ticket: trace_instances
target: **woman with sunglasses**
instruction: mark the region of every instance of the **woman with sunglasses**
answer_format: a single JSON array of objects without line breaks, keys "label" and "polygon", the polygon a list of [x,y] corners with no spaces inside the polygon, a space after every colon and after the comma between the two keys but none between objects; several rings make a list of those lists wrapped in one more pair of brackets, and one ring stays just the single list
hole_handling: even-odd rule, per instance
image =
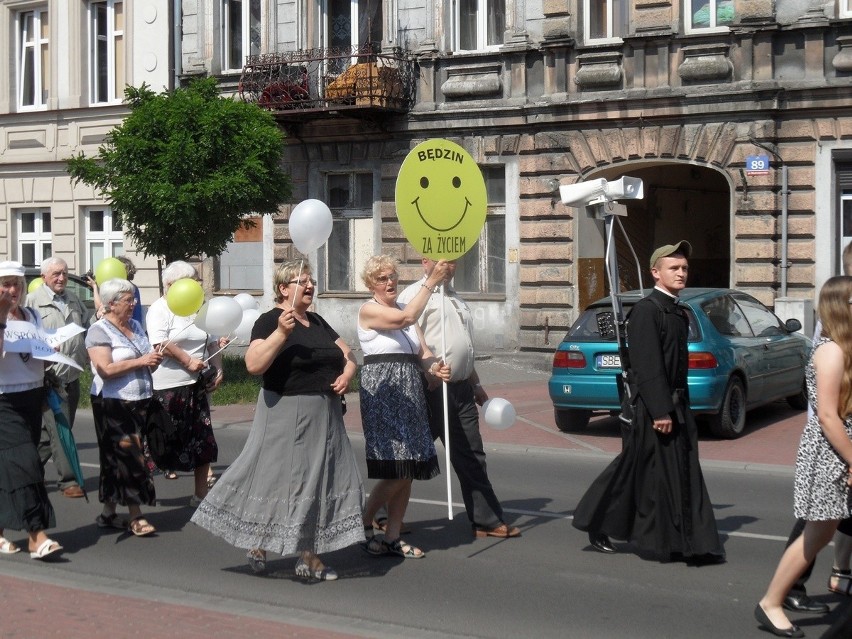
[{"label": "woman with sunglasses", "polygon": [[273,288],[277,306],[260,316],[254,326],[245,359],[249,374],[262,375],[262,385],[251,430],[242,452],[218,480],[192,516],[192,521],[237,547],[247,549],[250,567],[257,573],[266,571],[266,553],[299,554],[294,573],[302,579],[337,580],[337,573],[317,556],[363,541],[361,521],[364,488],[343,422],[341,399],[356,371],[356,361],[349,347],[322,317],[308,310],[313,301],[315,286],[308,261],[293,260],[280,265],[274,275]]},{"label": "woman with sunglasses", "polygon": [[[438,380],[449,381],[451,370],[427,347],[417,320],[424,309],[431,293],[444,279],[449,267],[447,261],[438,261],[419,292],[407,305],[397,304],[398,286],[397,261],[389,255],[372,256],[363,268],[362,279],[373,296],[359,310],[357,330],[364,357],[360,388],[360,404],[366,449],[368,478],[380,480],[372,489],[363,517],[368,552],[373,555],[395,555],[407,558],[422,558],[426,553],[401,539],[402,522],[410,497],[413,479],[426,480],[439,474],[437,456],[428,421],[428,415],[420,368]],[[373,537],[373,518],[383,505],[388,509],[384,538]]]}]

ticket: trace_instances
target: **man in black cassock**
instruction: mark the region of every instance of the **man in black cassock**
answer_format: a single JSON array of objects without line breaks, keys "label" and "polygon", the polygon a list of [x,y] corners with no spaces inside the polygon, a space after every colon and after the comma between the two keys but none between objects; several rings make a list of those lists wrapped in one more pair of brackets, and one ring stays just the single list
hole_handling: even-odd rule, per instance
[{"label": "man in black cassock", "polygon": [[636,395],[633,420],[624,436],[622,451],[590,486],[575,510],[573,527],[588,532],[592,548],[605,553],[616,552],[608,537],[632,542],[640,552],[654,555],[661,560],[683,560],[698,564],[723,563],[725,556],[699,463],[696,425],[688,402],[688,318],[677,297],[686,284],[691,245],[685,241],[655,249],[649,262],[656,287],[650,294],[635,304],[627,321],[627,344],[632,373],[630,383]]}]

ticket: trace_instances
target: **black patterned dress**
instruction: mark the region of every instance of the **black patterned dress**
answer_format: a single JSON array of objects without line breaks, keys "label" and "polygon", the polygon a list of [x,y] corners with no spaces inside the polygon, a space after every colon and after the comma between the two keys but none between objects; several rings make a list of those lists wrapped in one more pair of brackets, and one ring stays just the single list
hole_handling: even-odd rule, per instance
[{"label": "black patterned dress", "polygon": [[399,330],[378,331],[362,328],[359,324],[358,335],[364,357],[360,381],[360,405],[365,442],[368,477],[372,479],[430,479],[440,473],[437,456],[429,426],[428,413],[418,361],[420,345],[414,326]]},{"label": "black patterned dress", "polygon": [[[815,370],[813,364],[813,356],[818,348],[831,340],[826,337],[820,338],[811,353],[806,369],[806,378],[808,397],[812,410],[801,439],[797,455],[794,488],[794,512],[796,517],[808,521],[821,521],[845,519],[852,515],[852,507],[847,479],[848,467],[843,459],[839,457],[824,435],[817,416],[818,407],[817,403]],[[844,423],[847,434],[852,439],[852,417],[847,417]]]}]

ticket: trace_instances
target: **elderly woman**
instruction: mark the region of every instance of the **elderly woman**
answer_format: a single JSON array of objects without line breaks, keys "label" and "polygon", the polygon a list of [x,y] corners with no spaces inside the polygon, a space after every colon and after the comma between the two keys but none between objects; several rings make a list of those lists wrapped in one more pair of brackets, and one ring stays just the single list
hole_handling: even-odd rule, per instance
[{"label": "elderly woman", "polygon": [[344,428],[341,401],[357,368],[351,349],[322,317],[308,310],[313,301],[316,283],[311,277],[310,266],[297,260],[282,263],[274,274],[273,289],[277,306],[260,316],[254,326],[245,359],[249,374],[262,375],[262,383],[252,427],[243,451],[213,487],[191,520],[237,547],[248,549],[249,564],[256,573],[266,571],[266,551],[284,554],[301,553],[295,567],[295,574],[304,579],[335,580],[338,574],[317,556],[364,540],[361,524],[363,490],[357,463]]},{"label": "elderly woman", "polygon": [[[446,261],[439,261],[417,295],[405,306],[397,304],[398,284],[397,261],[391,257],[382,255],[369,258],[364,268],[361,278],[374,296],[359,309],[357,332],[364,357],[360,385],[360,404],[366,448],[368,477],[381,480],[372,489],[363,517],[365,533],[369,538],[366,551],[374,555],[394,554],[406,558],[425,557],[424,551],[401,540],[401,526],[411,493],[412,481],[429,479],[440,473],[431,433],[419,365],[436,379],[449,381],[451,369],[432,354],[427,346],[417,321],[435,287],[442,282],[449,266]],[[380,507],[387,505],[387,519],[384,538],[373,537],[372,521]]]},{"label": "elderly woman", "polygon": [[[93,414],[99,449],[100,465],[99,499],[103,504],[103,512],[95,519],[99,527],[125,529],[139,537],[153,534],[156,530],[142,515],[141,506],[155,504],[155,491],[153,481],[144,459],[141,436],[153,390],[152,373],[162,361],[162,355],[153,349],[141,326],[132,316],[136,303],[133,284],[123,278],[105,281],[100,287],[100,298],[105,312],[103,317],[89,328],[86,343],[94,375],[91,389]],[[129,509],[130,521],[121,520],[115,512],[119,504]]]},{"label": "elderly woman", "polygon": [[[221,358],[217,339],[194,325],[195,316],[183,317],[176,315],[169,309],[165,295],[151,305],[145,317],[150,341],[164,356],[163,364],[153,373],[154,394],[167,410],[186,444],[178,456],[182,466],[169,470],[194,471],[194,492],[189,504],[194,507],[201,503],[208,491],[208,473],[211,463],[217,460],[218,451],[211,420],[208,392],[218,387],[222,380]],[[168,265],[162,272],[163,283],[166,293],[175,281],[186,278],[199,280],[195,268],[185,261],[175,261]],[[214,353],[218,353],[209,360],[216,369],[209,369],[213,376],[209,379],[201,374],[208,367],[205,361]]]},{"label": "elderly woman", "polygon": [[30,556],[36,560],[54,556],[62,550],[60,544],[46,536],[45,529],[55,526],[55,516],[44,485],[44,473],[37,450],[41,430],[42,410],[44,402],[44,381],[45,361],[24,353],[7,352],[5,348],[5,332],[9,321],[27,322],[41,326],[40,316],[21,305],[26,293],[24,269],[18,262],[0,262],[0,362],[0,554],[13,554],[21,549],[3,536],[5,528],[27,531]]}]

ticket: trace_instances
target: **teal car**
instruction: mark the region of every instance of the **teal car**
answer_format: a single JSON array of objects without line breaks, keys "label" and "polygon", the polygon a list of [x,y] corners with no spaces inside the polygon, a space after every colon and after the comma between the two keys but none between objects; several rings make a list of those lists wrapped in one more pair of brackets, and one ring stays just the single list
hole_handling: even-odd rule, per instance
[{"label": "teal car", "polygon": [[[795,318],[784,322],[751,295],[731,289],[687,288],[679,296],[689,316],[689,364],[688,383],[691,408],[709,426],[712,433],[720,438],[737,438],[745,428],[746,410],[784,398],[794,409],[806,409],[807,403],[804,370],[812,342],[800,333],[801,323]],[[614,415],[621,409],[616,379],[621,373],[621,364],[613,328],[613,316],[610,298],[605,298],[592,303],[576,320],[554,354],[549,389],[558,428],[566,433],[585,430],[594,411],[604,411]],[[639,290],[620,294],[625,315],[641,296]]]}]

